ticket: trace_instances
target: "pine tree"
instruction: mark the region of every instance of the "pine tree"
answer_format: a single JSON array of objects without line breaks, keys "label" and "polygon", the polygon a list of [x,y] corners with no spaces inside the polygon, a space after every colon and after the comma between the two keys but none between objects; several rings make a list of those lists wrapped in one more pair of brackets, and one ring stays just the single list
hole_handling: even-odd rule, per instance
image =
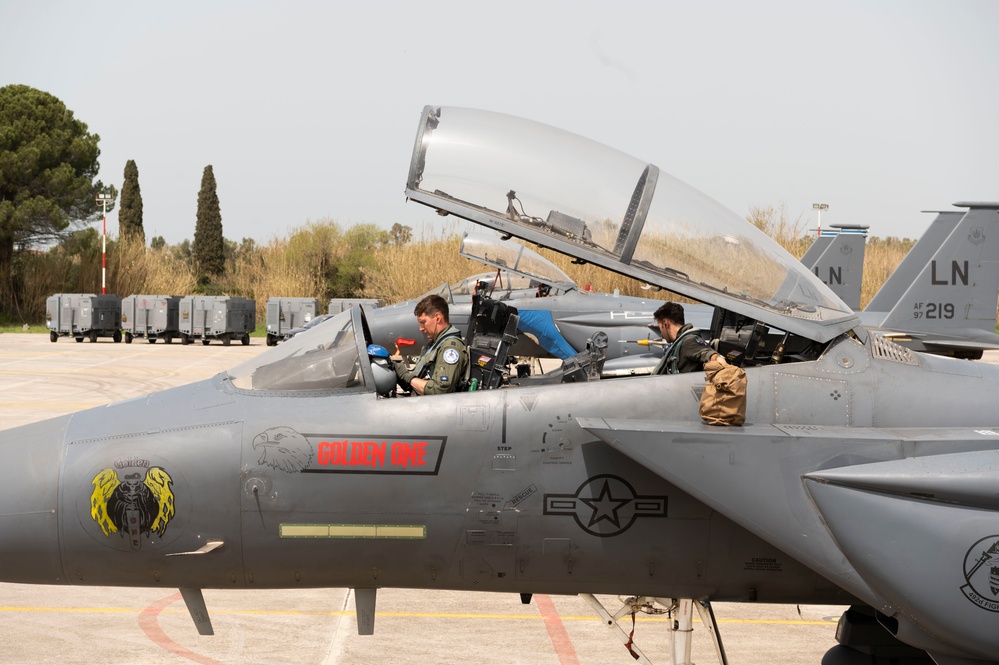
[{"label": "pine tree", "polygon": [[192,250],[200,281],[204,283],[222,275],[224,271],[224,243],[220,207],[216,189],[216,183],[212,165],[207,165],[204,170],[198,198],[197,219]]},{"label": "pine tree", "polygon": [[119,211],[119,232],[122,239],[134,239],[145,243],[145,238],[143,224],[143,207],[141,193],[138,178],[138,170],[134,160],[128,160],[124,170],[124,182],[122,187]]},{"label": "pine tree", "polygon": [[53,95],[24,85],[0,86],[0,315],[21,311],[22,275],[16,258],[28,248],[42,246],[65,237],[91,220],[99,219],[101,208],[95,205],[95,194],[106,190],[100,180],[94,180],[99,170],[99,136],[88,131],[87,125],[74,117],[74,113]]}]

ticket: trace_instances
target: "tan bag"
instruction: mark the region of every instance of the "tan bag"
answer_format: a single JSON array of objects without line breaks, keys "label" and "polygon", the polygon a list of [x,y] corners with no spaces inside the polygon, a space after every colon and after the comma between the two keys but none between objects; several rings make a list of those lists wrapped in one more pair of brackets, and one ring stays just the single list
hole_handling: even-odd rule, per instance
[{"label": "tan bag", "polygon": [[736,366],[724,364],[718,361],[708,361],[705,366],[706,385],[700,400],[700,415],[705,422],[710,425],[733,426],[741,425],[745,422],[747,379],[743,369]]}]

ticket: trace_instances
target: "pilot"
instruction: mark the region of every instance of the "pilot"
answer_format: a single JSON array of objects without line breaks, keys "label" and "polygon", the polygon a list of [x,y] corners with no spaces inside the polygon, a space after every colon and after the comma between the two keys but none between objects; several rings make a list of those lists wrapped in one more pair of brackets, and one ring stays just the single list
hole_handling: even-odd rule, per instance
[{"label": "pilot", "polygon": [[719,354],[700,335],[700,330],[685,322],[684,309],[679,303],[667,302],[655,311],[654,316],[662,337],[671,343],[652,374],[671,374],[702,371],[705,363],[713,359],[727,365],[723,356]]},{"label": "pilot", "polygon": [[411,371],[403,361],[398,348],[392,358],[399,385],[419,395],[455,392],[464,380],[468,363],[467,349],[459,330],[450,324],[448,304],[440,295],[428,295],[416,305],[414,312],[419,324],[420,331],[427,336],[428,341],[421,351],[421,357]]}]

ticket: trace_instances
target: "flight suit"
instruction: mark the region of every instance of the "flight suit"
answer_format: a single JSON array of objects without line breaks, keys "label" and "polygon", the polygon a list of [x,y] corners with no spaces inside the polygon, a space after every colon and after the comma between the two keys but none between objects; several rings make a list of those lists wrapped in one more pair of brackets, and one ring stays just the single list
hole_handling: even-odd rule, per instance
[{"label": "flight suit", "polygon": [[440,333],[432,342],[428,342],[421,351],[421,357],[411,371],[403,361],[394,361],[394,367],[400,384],[409,391],[412,378],[428,379],[423,394],[441,394],[454,392],[464,380],[468,361],[467,349],[459,331],[452,325]]},{"label": "flight suit", "polygon": [[666,374],[691,372],[703,370],[703,365],[717,352],[709,343],[699,336],[700,331],[690,324],[686,324],[678,331],[676,339],[670,346],[655,368],[653,374]]}]

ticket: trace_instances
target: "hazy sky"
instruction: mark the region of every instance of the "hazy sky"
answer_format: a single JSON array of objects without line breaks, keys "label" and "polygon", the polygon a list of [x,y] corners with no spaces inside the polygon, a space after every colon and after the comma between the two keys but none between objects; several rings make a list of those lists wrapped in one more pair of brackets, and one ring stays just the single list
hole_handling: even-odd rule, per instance
[{"label": "hazy sky", "polygon": [[[204,166],[213,164],[226,238],[267,241],[307,222],[330,218],[344,225],[369,221],[387,228],[397,221],[429,232],[443,224],[430,209],[404,201],[405,180],[421,110],[425,104],[467,106],[504,112],[563,127],[655,164],[744,216],[752,206],[786,206],[790,217],[814,228],[813,202],[829,203],[822,223],[867,223],[873,235],[919,236],[932,219],[919,211],[949,209],[954,201],[999,199],[999,2],[988,0],[627,2],[461,1],[356,2],[105,2],[0,0],[0,85],[22,83],[58,96],[101,140],[101,179],[121,187],[125,162],[133,158],[139,168],[146,236],[161,235],[171,244],[193,236],[198,192]],[[117,215],[111,214],[108,232],[117,233]]]}]

